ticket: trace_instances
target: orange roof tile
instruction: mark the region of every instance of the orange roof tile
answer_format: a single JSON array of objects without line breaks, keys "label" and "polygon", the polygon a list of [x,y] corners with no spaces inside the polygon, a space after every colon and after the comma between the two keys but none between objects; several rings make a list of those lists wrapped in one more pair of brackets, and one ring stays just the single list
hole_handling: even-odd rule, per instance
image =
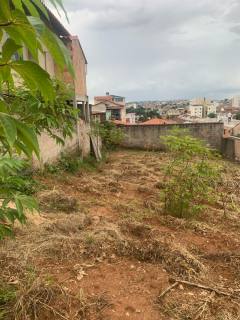
[{"label": "orange roof tile", "polygon": [[154,118],[154,119],[147,120],[146,122],[141,123],[141,125],[161,125],[172,124],[176,124],[176,122],[171,120]]},{"label": "orange roof tile", "polygon": [[112,97],[110,96],[97,96],[93,98],[96,100],[99,101],[112,101]]}]

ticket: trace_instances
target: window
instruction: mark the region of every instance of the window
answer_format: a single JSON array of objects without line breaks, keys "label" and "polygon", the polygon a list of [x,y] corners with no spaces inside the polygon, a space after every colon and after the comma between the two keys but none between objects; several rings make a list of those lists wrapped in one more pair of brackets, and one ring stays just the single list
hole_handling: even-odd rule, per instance
[{"label": "window", "polygon": [[79,117],[83,120],[85,120],[85,116],[84,103],[82,102],[77,102],[77,107],[79,111]]},{"label": "window", "polygon": [[20,56],[18,52],[17,52],[12,55],[12,59],[13,61],[17,61],[20,60]]},{"label": "window", "polygon": [[115,109],[111,110],[111,119],[114,120],[121,120],[121,117],[120,110],[116,110]]}]

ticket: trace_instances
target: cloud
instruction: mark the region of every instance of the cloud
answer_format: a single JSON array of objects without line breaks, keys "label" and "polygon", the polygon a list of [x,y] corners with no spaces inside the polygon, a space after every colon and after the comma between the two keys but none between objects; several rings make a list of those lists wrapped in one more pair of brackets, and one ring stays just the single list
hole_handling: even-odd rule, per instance
[{"label": "cloud", "polygon": [[128,100],[159,99],[190,97],[202,95],[210,95],[214,98],[228,96],[240,91],[240,78],[237,71],[240,67],[238,35],[240,31],[239,17],[240,13],[240,3],[236,0],[131,0],[66,0],[65,3],[71,23],[67,27],[74,34],[78,34],[89,62],[88,89],[90,96],[99,95],[107,91],[126,96]]}]

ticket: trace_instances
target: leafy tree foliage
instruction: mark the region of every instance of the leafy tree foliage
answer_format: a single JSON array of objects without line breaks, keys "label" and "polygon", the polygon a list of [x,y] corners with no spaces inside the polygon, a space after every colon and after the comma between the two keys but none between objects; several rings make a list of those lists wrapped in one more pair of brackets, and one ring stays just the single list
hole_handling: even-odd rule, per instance
[{"label": "leafy tree foliage", "polygon": [[240,120],[240,113],[237,113],[235,117],[237,119],[235,120]]},{"label": "leafy tree foliage", "polygon": [[208,116],[210,118],[216,118],[218,116],[214,113],[209,113]]},{"label": "leafy tree foliage", "polygon": [[45,101],[40,94],[33,95],[28,88],[24,87],[15,88],[11,93],[7,95],[6,99],[9,103],[9,110],[11,114],[16,116],[29,125],[33,126],[38,134],[45,130],[49,135],[59,143],[64,144],[64,138],[71,137],[76,125],[76,120],[78,112],[77,108],[73,108],[73,97],[74,95],[73,90],[70,85],[65,84],[58,80],[52,80],[55,93],[55,99],[52,101]]},{"label": "leafy tree foliage", "polygon": [[113,149],[120,145],[124,138],[124,135],[122,130],[121,129],[117,127],[117,125],[110,121],[103,121],[105,122],[101,123],[96,122],[92,123],[92,133],[100,136],[102,140],[103,144],[103,146],[107,149]]},{"label": "leafy tree foliage", "polygon": [[162,139],[171,155],[171,161],[165,165],[165,181],[163,195],[166,213],[181,218],[188,218],[193,217],[204,209],[204,204],[213,200],[212,196],[217,185],[220,180],[221,173],[221,168],[217,166],[214,160],[216,155],[212,150],[205,146],[204,142],[191,136],[189,133],[180,129],[175,129],[168,135]]},{"label": "leafy tree foliage", "polygon": [[156,118],[160,118],[160,115],[158,110],[150,110],[145,108],[141,106],[138,106],[135,110],[133,107],[128,109],[127,112],[128,113],[135,113],[137,117],[138,116],[139,116],[139,120],[143,122],[149,119]]},{"label": "leafy tree foliage", "polygon": [[[39,158],[39,148],[37,138],[37,134],[46,129],[54,137],[54,129],[61,128],[63,136],[71,135],[74,116],[71,112],[69,106],[63,102],[66,97],[58,84],[52,81],[49,74],[38,65],[38,53],[43,50],[43,46],[47,48],[56,63],[62,71],[67,67],[70,73],[74,76],[69,52],[59,38],[50,30],[45,22],[49,19],[48,12],[41,0],[0,0],[0,237],[10,233],[15,219],[24,224],[26,219],[25,212],[26,208],[31,211],[37,209],[36,201],[32,198],[21,192],[24,181],[20,178],[19,173],[23,168],[23,161],[16,157],[24,155],[30,159],[34,153]],[[57,9],[64,10],[62,0],[49,0]],[[27,49],[32,57],[31,61],[23,61],[23,51]],[[23,89],[16,89],[16,83],[22,85]],[[19,59],[13,59],[17,53]]]}]

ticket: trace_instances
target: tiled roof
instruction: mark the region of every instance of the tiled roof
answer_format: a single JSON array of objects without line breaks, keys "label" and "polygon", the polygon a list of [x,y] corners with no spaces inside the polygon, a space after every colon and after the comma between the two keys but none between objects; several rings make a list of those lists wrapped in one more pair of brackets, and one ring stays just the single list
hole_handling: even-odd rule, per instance
[{"label": "tiled roof", "polygon": [[93,98],[96,100],[99,101],[112,101],[112,97],[110,96],[97,96]]},{"label": "tiled roof", "polygon": [[155,118],[153,119],[148,120],[145,122],[141,123],[141,125],[159,125],[172,124],[176,124],[176,122],[175,121],[162,119]]},{"label": "tiled roof", "polygon": [[94,105],[96,105],[102,103],[106,104],[108,106],[115,106],[121,108],[125,107],[124,106],[124,105],[118,103],[110,100],[108,98],[108,100],[103,97],[101,97],[105,99],[101,99],[100,100],[100,96],[99,99],[96,99],[96,97],[95,97],[95,101],[97,101],[99,102]]}]

